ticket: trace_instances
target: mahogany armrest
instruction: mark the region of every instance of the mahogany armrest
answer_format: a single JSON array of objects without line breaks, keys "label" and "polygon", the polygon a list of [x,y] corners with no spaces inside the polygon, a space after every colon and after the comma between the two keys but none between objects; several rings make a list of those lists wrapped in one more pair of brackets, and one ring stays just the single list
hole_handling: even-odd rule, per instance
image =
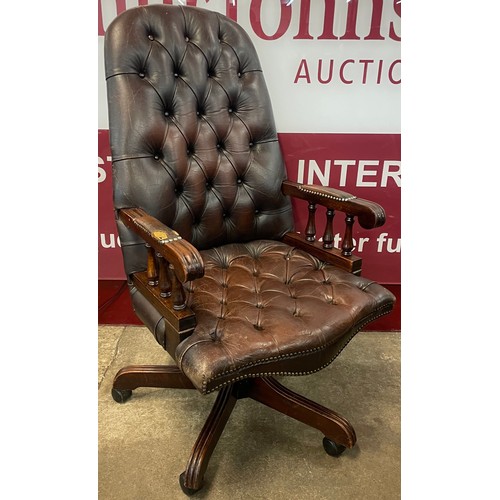
[{"label": "mahogany armrest", "polygon": [[202,277],[204,274],[204,264],[201,256],[197,249],[191,244],[185,240],[175,231],[162,223],[154,217],[148,214],[142,208],[127,208],[119,210],[118,216],[123,223],[137,234],[157,252],[161,254],[173,267],[177,278],[183,283]]},{"label": "mahogany armrest", "polygon": [[366,229],[370,229],[381,226],[385,223],[385,213],[383,208],[376,203],[368,200],[362,199],[348,193],[333,188],[321,186],[301,184],[292,181],[284,180],[282,186],[282,192],[287,195],[306,200],[310,203],[316,203],[329,209],[336,210],[355,216],[357,216],[359,224]]}]

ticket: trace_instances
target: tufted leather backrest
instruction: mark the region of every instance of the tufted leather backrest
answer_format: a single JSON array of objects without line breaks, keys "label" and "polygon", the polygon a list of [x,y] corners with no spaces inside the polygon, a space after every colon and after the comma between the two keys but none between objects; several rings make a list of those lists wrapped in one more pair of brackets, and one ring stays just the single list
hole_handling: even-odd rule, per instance
[{"label": "tufted leather backrest", "polygon": [[[205,249],[222,244],[260,239],[278,239],[293,227],[291,203],[280,191],[286,173],[278,142],[270,100],[259,61],[251,40],[240,26],[221,14],[199,8],[164,5],[151,5],[127,10],[113,21],[106,32],[105,55],[115,209],[141,207],[200,249]],[[118,227],[127,273],[145,269],[144,248],[136,236],[118,221]]]}]

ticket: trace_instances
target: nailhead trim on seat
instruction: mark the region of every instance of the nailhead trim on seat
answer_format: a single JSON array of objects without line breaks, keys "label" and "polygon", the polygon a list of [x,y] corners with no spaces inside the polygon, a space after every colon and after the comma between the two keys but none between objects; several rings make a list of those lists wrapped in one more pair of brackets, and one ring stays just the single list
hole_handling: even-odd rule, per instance
[{"label": "nailhead trim on seat", "polygon": [[[331,362],[333,358],[325,362],[337,348],[333,345],[350,332],[355,333],[366,324],[391,310],[390,295],[375,282],[349,273],[317,259],[306,252],[277,241],[261,240],[242,244],[226,245],[201,253],[205,263],[205,276],[186,287],[189,306],[197,316],[201,313],[203,317],[191,336],[177,347],[176,362],[201,392],[207,393],[228,383],[251,376],[255,370],[261,375],[314,373]],[[295,340],[287,334],[296,330]],[[252,325],[258,333],[252,334]]]},{"label": "nailhead trim on seat", "polygon": [[201,252],[205,265],[205,275],[186,288],[188,305],[200,320],[192,335],[177,347],[175,357],[179,366],[201,392],[209,392],[229,382],[252,376],[257,370],[261,375],[313,373],[332,361],[325,362],[337,349],[337,342],[379,316],[388,313],[392,308],[392,295],[377,283],[335,267],[320,260],[304,251],[278,241],[260,240],[246,243],[230,244]]},{"label": "nailhead trim on seat", "polygon": [[[232,371],[225,372],[217,377],[203,381],[203,386],[202,390],[203,394],[208,394],[217,390],[227,385],[244,379],[271,376],[297,376],[315,373],[323,369],[333,362],[352,339],[365,325],[382,316],[389,313],[392,309],[392,305],[385,305],[377,309],[378,312],[370,316],[354,327],[352,333],[342,346],[329,361],[316,369],[299,372],[288,372],[284,371],[274,372],[264,372],[256,374],[249,374],[232,378],[208,390],[207,389],[208,384],[214,380],[230,373]],[[293,357],[303,356],[312,352],[324,350],[331,345],[338,342],[339,338],[329,343],[319,347],[291,354],[287,354],[280,356],[275,356],[254,362],[248,364],[238,368],[238,371],[249,366],[262,364],[272,360],[277,360],[292,356]]]}]

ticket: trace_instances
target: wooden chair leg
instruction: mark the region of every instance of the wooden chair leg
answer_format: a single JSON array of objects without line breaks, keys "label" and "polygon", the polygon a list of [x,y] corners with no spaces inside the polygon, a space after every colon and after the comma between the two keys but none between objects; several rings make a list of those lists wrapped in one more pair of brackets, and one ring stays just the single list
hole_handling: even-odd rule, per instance
[{"label": "wooden chair leg", "polygon": [[133,390],[139,387],[173,388],[188,389],[196,389],[191,382],[180,370],[176,365],[132,365],[123,368],[118,371],[113,382],[112,396],[115,401],[122,403],[126,401],[131,395]]},{"label": "wooden chair leg", "polygon": [[220,390],[210,414],[193,448],[185,470],[179,477],[180,486],[187,495],[193,494],[202,487],[204,474],[206,470],[211,456],[215,448],[236,403],[237,398],[233,384],[227,386]]},{"label": "wooden chair leg", "polygon": [[325,437],[323,444],[328,454],[337,456],[346,448],[352,448],[357,440],[354,429],[346,419],[335,412],[312,401],[288,389],[271,377],[255,378],[249,388],[248,397],[321,431]]}]

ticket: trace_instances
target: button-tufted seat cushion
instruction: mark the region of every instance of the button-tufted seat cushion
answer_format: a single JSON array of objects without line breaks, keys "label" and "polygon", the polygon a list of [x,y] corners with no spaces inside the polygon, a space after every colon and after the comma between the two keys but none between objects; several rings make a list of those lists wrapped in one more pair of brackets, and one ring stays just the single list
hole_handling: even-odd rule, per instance
[{"label": "button-tufted seat cushion", "polygon": [[188,303],[196,314],[198,325],[192,335],[178,346],[176,352],[177,363],[198,389],[204,393],[213,391],[232,381],[255,376],[304,374],[316,371],[330,363],[358,330],[367,323],[390,309],[394,299],[391,293],[373,281],[354,275],[322,262],[308,254],[280,242],[262,240],[244,244],[231,244],[202,252],[205,265],[205,277],[190,283]]}]

